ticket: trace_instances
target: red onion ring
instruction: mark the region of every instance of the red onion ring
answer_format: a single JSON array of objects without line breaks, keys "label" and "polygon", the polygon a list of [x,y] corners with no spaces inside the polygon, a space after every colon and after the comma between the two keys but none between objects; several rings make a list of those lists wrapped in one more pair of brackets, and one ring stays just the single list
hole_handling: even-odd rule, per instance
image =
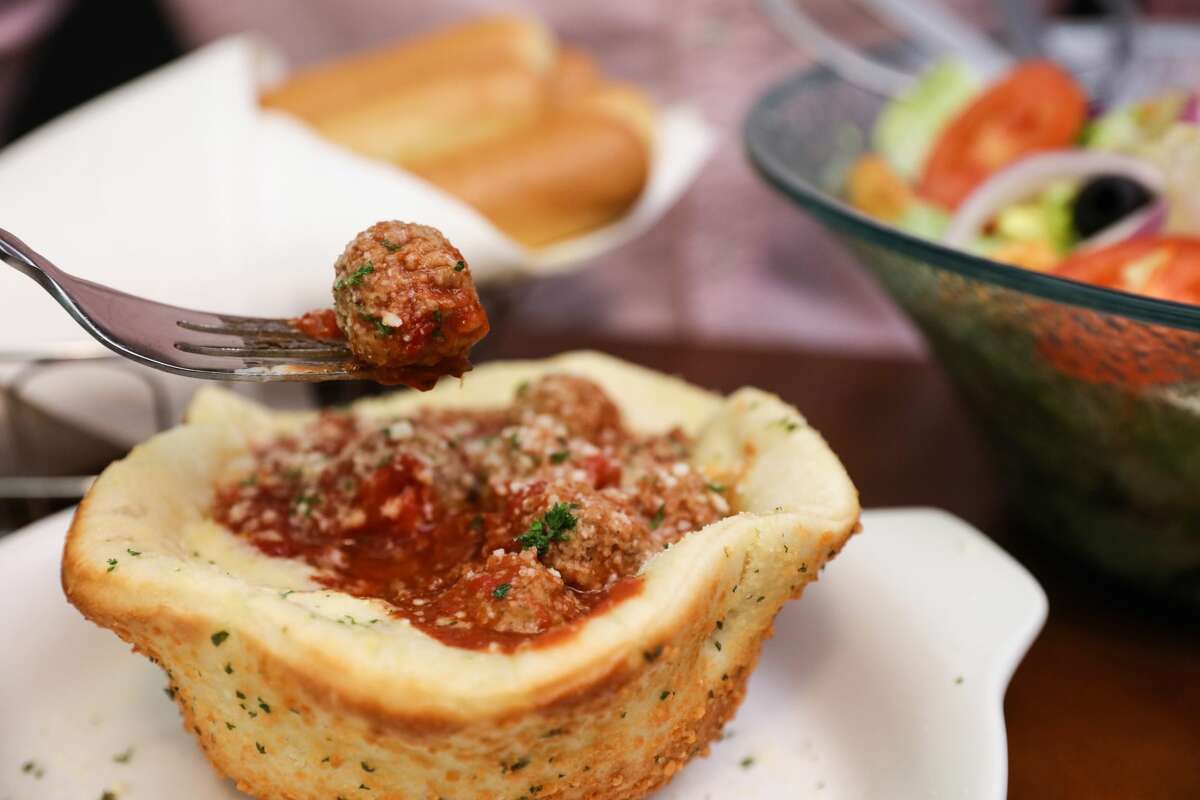
[{"label": "red onion ring", "polygon": [[973,244],[983,227],[1005,206],[1031,198],[1053,181],[1063,179],[1081,179],[1100,174],[1123,175],[1139,182],[1156,195],[1162,195],[1165,183],[1164,176],[1155,166],[1145,160],[1110,152],[1094,150],[1063,150],[1033,155],[1018,161],[994,174],[972,192],[954,214],[943,236],[943,243],[954,247],[966,248]]}]

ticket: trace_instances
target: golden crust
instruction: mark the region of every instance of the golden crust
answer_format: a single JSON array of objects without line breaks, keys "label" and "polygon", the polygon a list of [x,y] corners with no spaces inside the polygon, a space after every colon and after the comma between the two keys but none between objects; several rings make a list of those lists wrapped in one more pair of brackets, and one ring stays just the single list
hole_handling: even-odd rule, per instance
[{"label": "golden crust", "polygon": [[422,404],[496,406],[522,381],[551,370],[587,375],[610,391],[632,428],[651,431],[677,424],[698,435],[695,462],[710,475],[736,481],[737,514],[693,534],[647,562],[642,591],[548,645],[507,655],[449,648],[386,614],[379,602],[349,597],[314,585],[299,566],[266,557],[204,520],[213,482],[245,451],[250,439],[300,424],[301,415],[272,414],[222,392],[206,392],[193,407],[188,424],[157,437],[105,472],[78,510],[64,553],[63,582],[68,598],[90,619],[111,629],[166,669],[187,726],[218,770],[234,778],[241,790],[264,800],[387,798],[637,798],[668,781],[690,758],[703,753],[736,709],[775,614],[788,598],[797,597],[858,526],[857,494],[835,457],[795,411],[768,394],[744,389],[725,400],[675,380],[598,355],[581,353],[550,360],[489,365],[427,395],[405,394],[359,404],[360,414],[389,414]]}]

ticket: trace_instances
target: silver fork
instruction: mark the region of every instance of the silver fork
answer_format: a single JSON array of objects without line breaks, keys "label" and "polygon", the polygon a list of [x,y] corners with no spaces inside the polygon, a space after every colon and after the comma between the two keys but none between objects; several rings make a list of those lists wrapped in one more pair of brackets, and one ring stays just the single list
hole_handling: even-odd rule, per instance
[{"label": "silver fork", "polygon": [[239,316],[204,312],[172,306],[127,294],[65,273],[7,231],[0,229],[0,258],[35,280],[93,337],[119,355],[147,366],[187,377],[227,381],[316,381],[370,378],[370,372],[357,366],[345,344],[315,339],[296,330],[288,320]]}]

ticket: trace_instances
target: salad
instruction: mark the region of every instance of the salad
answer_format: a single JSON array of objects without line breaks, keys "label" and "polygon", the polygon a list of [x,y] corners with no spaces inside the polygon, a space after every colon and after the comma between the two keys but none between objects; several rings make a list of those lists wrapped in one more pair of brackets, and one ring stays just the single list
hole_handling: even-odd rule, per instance
[{"label": "salad", "polygon": [[1177,90],[1122,108],[1094,114],[1084,89],[1064,70],[1048,61],[1026,61],[987,87],[967,66],[950,60],[932,67],[910,90],[885,105],[871,132],[871,149],[850,166],[845,183],[846,198],[857,210],[912,233],[1005,263],[1151,297],[1200,305],[1200,94]]}]

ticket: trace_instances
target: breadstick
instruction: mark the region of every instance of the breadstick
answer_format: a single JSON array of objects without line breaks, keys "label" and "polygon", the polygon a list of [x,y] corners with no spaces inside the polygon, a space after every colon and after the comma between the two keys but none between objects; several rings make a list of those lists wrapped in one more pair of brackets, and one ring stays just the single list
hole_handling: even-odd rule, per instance
[{"label": "breadstick", "polygon": [[314,127],[327,138],[364,155],[390,161],[407,168],[423,165],[502,136],[531,123],[543,114],[547,105],[546,84],[543,76],[521,64],[472,65],[442,72],[419,83],[414,83],[313,121]]},{"label": "breadstick", "polygon": [[549,89],[552,102],[568,102],[582,92],[596,87],[602,79],[599,69],[591,55],[581,49],[566,46],[559,49],[557,60],[549,78]]},{"label": "breadstick", "polygon": [[557,47],[553,33],[536,20],[518,16],[500,16],[477,19],[360,54],[316,65],[296,72],[282,83],[264,92],[261,101],[264,106],[286,111],[311,122],[315,122],[403,88],[422,83],[447,72],[460,71],[471,66],[501,63],[520,64],[540,75],[548,75],[556,63]]},{"label": "breadstick", "polygon": [[653,113],[642,95],[625,87],[604,85],[599,90],[551,112],[531,126],[428,166],[418,166],[413,171],[476,208],[507,234],[527,246],[539,246],[607,224],[623,214],[635,202],[646,182],[650,159],[649,139]]}]

